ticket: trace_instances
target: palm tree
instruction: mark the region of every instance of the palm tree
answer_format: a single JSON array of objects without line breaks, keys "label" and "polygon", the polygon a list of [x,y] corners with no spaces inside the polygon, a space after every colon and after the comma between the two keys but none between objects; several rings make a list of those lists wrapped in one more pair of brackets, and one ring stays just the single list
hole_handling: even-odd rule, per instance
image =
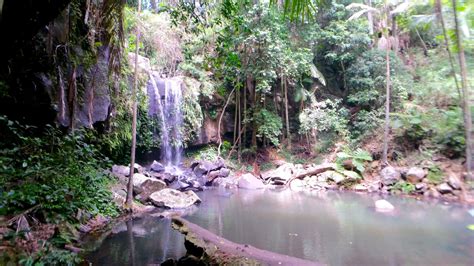
[{"label": "palm tree", "polygon": [[[388,150],[388,139],[390,127],[390,58],[389,54],[391,47],[391,43],[389,37],[389,24],[391,20],[391,15],[395,13],[390,12],[388,3],[389,2],[385,1],[384,5],[378,9],[373,7],[362,4],[357,3],[353,3],[347,6],[347,9],[361,9],[352,15],[349,19],[350,20],[356,19],[367,13],[379,14],[380,18],[384,23],[384,28],[382,29],[384,38],[387,43],[383,47],[386,51],[386,90],[385,113],[384,132],[383,143],[383,147],[382,164],[387,166],[388,162],[387,158]],[[399,12],[396,8],[393,12]]]}]

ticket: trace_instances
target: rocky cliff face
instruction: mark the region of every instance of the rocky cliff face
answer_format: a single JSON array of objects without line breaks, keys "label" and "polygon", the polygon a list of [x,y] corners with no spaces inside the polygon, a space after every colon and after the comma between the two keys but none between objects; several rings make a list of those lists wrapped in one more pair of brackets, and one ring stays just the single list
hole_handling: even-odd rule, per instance
[{"label": "rocky cliff face", "polygon": [[3,8],[0,29],[2,36],[8,38],[9,42],[3,42],[0,56],[0,113],[29,124],[41,125],[56,122],[67,128],[91,127],[98,122],[103,122],[109,119],[112,108],[111,95],[117,90],[118,82],[111,82],[117,64],[117,52],[121,47],[110,45],[111,35],[106,27],[110,26],[108,18],[102,17],[102,23],[95,18],[104,14],[113,13],[110,8],[115,8],[117,12],[121,12],[121,4],[116,5],[107,0],[96,1],[92,3],[84,0],[22,1],[5,0]]}]

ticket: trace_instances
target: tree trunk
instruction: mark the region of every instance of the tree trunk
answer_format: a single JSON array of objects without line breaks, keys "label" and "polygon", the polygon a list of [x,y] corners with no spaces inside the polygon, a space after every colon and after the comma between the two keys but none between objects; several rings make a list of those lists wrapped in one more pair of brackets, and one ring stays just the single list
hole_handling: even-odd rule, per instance
[{"label": "tree trunk", "polygon": [[[285,120],[285,116],[284,109],[285,111],[284,94],[285,96],[284,89],[284,81],[283,74],[280,74],[280,94],[281,92],[280,98],[281,102],[280,107],[280,114],[282,121]],[[285,138],[285,133],[284,131],[281,135],[280,140],[281,144]]]},{"label": "tree trunk", "polygon": [[247,91],[251,91],[250,90],[249,86],[251,86],[250,78],[248,75],[246,78],[246,84],[243,96],[243,105],[244,109],[243,118],[243,143],[244,147],[246,145],[247,133]]},{"label": "tree trunk", "polygon": [[448,55],[453,76],[456,88],[458,93],[459,101],[459,102],[462,107],[462,95],[457,78],[456,73],[455,67],[454,58],[451,52],[451,50],[449,46],[449,38],[448,38],[446,29],[442,12],[442,4],[441,0],[436,0],[436,7],[439,20],[439,21],[441,25],[444,38],[444,41]]},{"label": "tree trunk", "polygon": [[220,156],[222,143],[221,130],[221,125],[223,117],[225,113],[225,111],[235,90],[235,86],[230,93],[230,94],[224,106],[219,118],[218,123],[218,133],[217,131],[218,137],[218,144],[219,142],[217,156],[219,158]]},{"label": "tree trunk", "polygon": [[[136,48],[135,55],[134,84],[132,90],[133,113],[132,126],[132,136],[131,159],[129,177],[127,189],[127,195],[125,203],[125,208],[133,212],[133,179],[135,159],[136,140],[137,108],[137,96],[136,96],[138,84],[138,61],[139,51],[140,29],[139,22],[137,24]],[[138,21],[140,20],[141,4],[141,0],[138,0]]]},{"label": "tree trunk", "polygon": [[459,28],[457,9],[457,5],[456,0],[452,0],[453,9],[455,22],[455,29],[457,40],[459,62],[461,70],[461,85],[463,97],[463,108],[465,126],[466,148],[466,168],[468,179],[473,179],[472,173],[473,169],[472,160],[472,140],[473,136],[472,125],[472,121],[470,103],[470,94],[468,89],[467,70],[463,44],[462,43],[462,35]]},{"label": "tree trunk", "polygon": [[[385,123],[384,128],[383,147],[382,164],[387,166],[388,162],[387,156],[388,152],[388,141],[390,126],[390,71],[390,57],[389,53],[391,48],[390,42],[387,43],[386,52],[386,91],[385,114]],[[388,41],[388,30],[386,30],[386,37]],[[388,14],[387,16],[387,23],[388,21]],[[388,22],[387,25],[388,27]]]},{"label": "tree trunk", "polygon": [[254,148],[258,147],[257,146],[257,124],[255,120],[256,115],[258,114],[257,101],[257,92],[255,88],[254,79],[250,79],[250,83],[249,92],[251,93],[251,97],[252,117],[252,126],[251,145]]},{"label": "tree trunk", "polygon": [[419,39],[420,39],[420,43],[421,42],[425,57],[426,56],[428,56],[428,50],[426,45],[419,32],[417,28],[415,26],[415,30]]},{"label": "tree trunk", "polygon": [[68,97],[70,112],[70,131],[74,133],[75,127],[75,116],[76,116],[75,112],[77,107],[76,108],[77,98],[77,75],[76,66],[74,66],[72,70],[71,75],[68,82],[69,84],[69,99]]},{"label": "tree trunk", "polygon": [[[367,12],[368,19],[368,23],[369,33],[371,37],[372,39],[373,37],[374,32],[373,23],[373,16],[372,12]],[[367,3],[367,5],[371,7],[372,5],[371,0],[368,0]]]},{"label": "tree trunk", "polygon": [[237,138],[237,134],[238,130],[237,131],[238,123],[238,119],[239,105],[240,89],[238,89],[235,94],[235,100],[234,117],[234,126],[233,139],[233,143],[235,143]]},{"label": "tree trunk", "polygon": [[[239,102],[238,120],[238,134],[236,142],[238,142],[238,155],[237,153],[238,159],[239,164],[241,160],[242,143],[240,135],[242,134],[242,109],[241,100],[242,95],[239,90],[239,99],[238,104]],[[245,86],[244,88],[244,95],[245,93]],[[235,144],[234,145],[235,147]]]},{"label": "tree trunk", "polygon": [[284,83],[285,99],[285,110],[286,128],[286,132],[288,144],[288,149],[291,150],[291,139],[290,130],[288,106],[288,90],[287,81],[288,80],[284,79]]}]

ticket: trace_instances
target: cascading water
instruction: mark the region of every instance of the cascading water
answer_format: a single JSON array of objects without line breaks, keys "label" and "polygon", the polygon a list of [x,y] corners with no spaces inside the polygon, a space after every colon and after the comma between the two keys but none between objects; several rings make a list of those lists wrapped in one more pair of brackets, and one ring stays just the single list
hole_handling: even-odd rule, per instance
[{"label": "cascading water", "polygon": [[149,106],[149,116],[158,116],[161,132],[161,160],[168,172],[176,172],[179,168],[181,161],[183,149],[182,135],[181,131],[183,120],[181,107],[182,103],[182,97],[181,80],[174,78],[164,79],[156,78],[152,75],[150,75],[150,80],[151,86],[148,86]]}]

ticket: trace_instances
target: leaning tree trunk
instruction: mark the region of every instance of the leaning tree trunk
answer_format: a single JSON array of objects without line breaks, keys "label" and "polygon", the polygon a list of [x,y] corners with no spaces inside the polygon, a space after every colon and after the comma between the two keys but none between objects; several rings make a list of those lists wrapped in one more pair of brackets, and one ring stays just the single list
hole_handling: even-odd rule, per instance
[{"label": "leaning tree trunk", "polygon": [[218,130],[217,134],[218,140],[218,148],[217,157],[220,158],[221,152],[222,141],[221,130],[221,126],[223,117],[225,113],[227,107],[230,101],[235,90],[235,86],[230,93],[226,102],[220,115],[218,122]]},{"label": "leaning tree trunk", "polygon": [[461,70],[461,85],[463,97],[463,108],[465,128],[466,146],[466,168],[468,179],[473,179],[472,173],[473,169],[472,160],[472,136],[472,121],[470,103],[470,96],[468,88],[467,73],[467,69],[464,51],[464,48],[462,42],[462,35],[459,28],[458,18],[457,11],[457,5],[456,0],[452,1],[454,15],[455,25],[455,31],[457,39],[458,52],[459,62]]},{"label": "leaning tree trunk", "polygon": [[436,7],[438,15],[439,21],[441,25],[444,38],[444,41],[448,55],[453,76],[455,84],[458,94],[460,104],[462,105],[462,95],[461,91],[456,74],[455,67],[454,58],[451,52],[451,50],[449,46],[449,40],[446,29],[442,12],[442,1],[440,0],[436,0]]},{"label": "leaning tree trunk", "polygon": [[[133,210],[133,179],[135,160],[136,138],[137,111],[137,98],[136,94],[138,85],[138,63],[139,49],[140,31],[140,27],[137,23],[137,29],[135,57],[134,82],[132,90],[133,111],[132,128],[132,140],[131,155],[131,159],[129,177],[127,191],[127,195],[125,204],[125,208],[129,210]],[[138,21],[139,21],[141,9],[141,0],[138,0]]]}]

